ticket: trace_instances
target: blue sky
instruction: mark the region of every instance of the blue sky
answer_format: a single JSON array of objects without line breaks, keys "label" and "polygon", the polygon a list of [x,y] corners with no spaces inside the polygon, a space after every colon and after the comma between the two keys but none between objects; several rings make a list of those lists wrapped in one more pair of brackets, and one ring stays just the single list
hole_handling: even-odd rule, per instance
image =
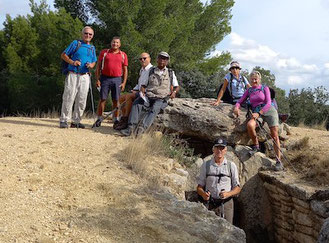
[{"label": "blue sky", "polygon": [[[276,75],[276,85],[288,91],[292,88],[304,88],[309,87],[313,88],[322,85],[329,89],[329,27],[327,26],[329,22],[329,0],[236,0],[232,12],[233,16],[231,21],[232,31],[230,35],[226,36],[222,42],[217,45],[216,52],[220,52],[226,50],[230,51],[234,59],[238,60],[244,69],[250,70],[257,65],[269,70]],[[0,29],[5,19],[5,15],[8,14],[14,17],[19,14],[26,15],[29,11],[28,0],[0,0]],[[53,5],[53,0],[47,0],[49,5]]]}]

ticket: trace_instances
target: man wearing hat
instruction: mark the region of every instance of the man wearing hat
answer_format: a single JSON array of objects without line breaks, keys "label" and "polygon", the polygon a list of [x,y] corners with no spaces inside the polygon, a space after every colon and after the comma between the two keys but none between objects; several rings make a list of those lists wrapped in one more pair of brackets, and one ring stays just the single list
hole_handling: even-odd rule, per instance
[{"label": "man wearing hat", "polygon": [[244,93],[250,86],[249,82],[248,81],[244,76],[240,75],[241,66],[239,62],[233,60],[230,64],[230,69],[229,67],[230,72],[225,76],[224,81],[218,94],[218,96],[216,102],[212,103],[213,105],[217,106],[222,102],[233,104],[234,104],[241,98]]},{"label": "man wearing hat", "polygon": [[237,168],[233,162],[229,161],[224,157],[227,151],[227,142],[224,138],[220,138],[215,141],[213,148],[213,154],[212,158],[208,160],[203,163],[200,169],[200,174],[197,179],[198,186],[197,187],[197,193],[202,197],[204,201],[208,202],[208,209],[213,211],[219,216],[221,216],[231,223],[233,223],[233,216],[234,208],[233,197],[240,193],[240,186]]},{"label": "man wearing hat", "polygon": [[157,67],[152,67],[149,72],[149,75],[145,77],[141,80],[140,97],[135,100],[128,120],[128,128],[120,131],[124,136],[129,136],[133,133],[137,135],[142,133],[151,126],[154,120],[158,113],[168,105],[168,98],[174,99],[176,95],[179,90],[179,86],[174,71],[167,67],[170,59],[169,53],[163,51],[158,54],[157,61]]}]

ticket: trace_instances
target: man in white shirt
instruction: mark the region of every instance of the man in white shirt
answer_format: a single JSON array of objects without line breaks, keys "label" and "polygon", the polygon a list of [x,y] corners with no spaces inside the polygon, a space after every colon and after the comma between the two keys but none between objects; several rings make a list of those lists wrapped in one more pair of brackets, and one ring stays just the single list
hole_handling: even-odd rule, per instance
[{"label": "man in white shirt", "polygon": [[148,79],[149,73],[150,68],[154,66],[150,63],[151,61],[150,55],[147,53],[142,53],[139,58],[140,63],[141,65],[141,69],[140,69],[138,82],[131,92],[120,96],[119,101],[120,105],[124,103],[121,110],[122,114],[122,116],[119,122],[119,123],[113,125],[113,129],[119,130],[126,129],[128,125],[128,118],[131,111],[134,100],[139,97],[139,92],[141,85],[142,80]]},{"label": "man in white shirt", "polygon": [[174,99],[179,89],[179,86],[174,71],[167,67],[170,57],[167,52],[162,51],[158,54],[157,63],[157,67],[152,67],[149,71],[149,76],[144,76],[141,80],[141,86],[140,91],[142,96],[135,100],[133,104],[132,110],[129,116],[128,124],[128,128],[120,131],[123,135],[128,136],[132,134],[138,135],[142,133],[150,127],[158,113],[168,105],[168,98]]}]

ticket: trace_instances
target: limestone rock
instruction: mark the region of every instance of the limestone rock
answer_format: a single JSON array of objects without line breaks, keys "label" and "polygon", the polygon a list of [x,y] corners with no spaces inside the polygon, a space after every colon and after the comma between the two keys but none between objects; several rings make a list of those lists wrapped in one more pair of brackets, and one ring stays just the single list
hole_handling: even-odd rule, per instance
[{"label": "limestone rock", "polygon": [[274,237],[274,233],[272,227],[272,203],[268,198],[267,193],[264,187],[262,181],[258,175],[254,175],[248,180],[242,188],[241,192],[237,200],[236,206],[240,208],[238,216],[239,218],[240,224],[239,226],[245,230],[247,237],[247,242],[272,242]]},{"label": "limestone rock", "polygon": [[325,221],[319,234],[319,237],[317,243],[325,243],[329,242],[329,219],[328,217]]},{"label": "limestone rock", "polygon": [[311,203],[311,207],[312,211],[319,215],[320,216],[324,218],[325,218],[329,217],[329,200],[327,200],[327,205],[325,202],[314,200],[312,200]]},{"label": "limestone rock", "polygon": [[233,115],[233,105],[223,103],[219,106],[212,106],[211,103],[215,100],[203,98],[199,99],[181,98],[177,98],[173,100],[169,100],[169,104],[166,108],[163,113],[158,115],[155,124],[159,125],[171,131],[174,131],[190,137],[196,137],[200,140],[213,142],[217,137],[227,137],[229,143],[234,144],[244,143],[249,139],[246,133],[245,116],[246,112],[242,110],[239,124]]},{"label": "limestone rock", "polygon": [[[172,195],[168,195],[159,194],[155,196],[160,200],[169,200],[173,202],[166,209],[168,212],[165,217],[161,219],[162,224],[161,228],[168,230],[169,229],[175,234],[176,240],[175,242],[185,242],[186,240],[185,234],[191,235],[195,235],[195,242],[210,242],[227,243],[225,242],[234,243],[241,243],[246,242],[246,237],[244,231],[234,226],[223,219],[215,215],[215,213],[206,209],[202,204],[180,200],[175,200]],[[159,220],[153,217],[148,222],[144,221],[143,223],[147,224],[146,227],[154,228],[153,220]],[[176,215],[175,219],[169,216],[171,215]],[[193,214],[193,218],[189,216]],[[155,230],[159,231],[162,229],[157,229]]]}]

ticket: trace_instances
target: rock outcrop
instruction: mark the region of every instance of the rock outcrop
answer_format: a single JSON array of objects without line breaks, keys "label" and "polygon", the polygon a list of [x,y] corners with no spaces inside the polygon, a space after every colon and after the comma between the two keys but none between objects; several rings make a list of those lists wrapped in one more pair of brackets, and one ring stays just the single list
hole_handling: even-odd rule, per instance
[{"label": "rock outcrop", "polygon": [[246,143],[248,140],[246,133],[245,119],[246,111],[241,111],[240,121],[234,118],[232,111],[234,110],[232,105],[223,103],[219,106],[212,106],[211,103],[215,100],[203,98],[200,99],[178,98],[169,101],[169,104],[162,114],[158,115],[156,122],[156,124],[161,126],[171,131],[177,132],[183,135],[191,137],[195,137],[200,140],[213,142],[217,137],[227,137],[230,144],[235,144]]}]

